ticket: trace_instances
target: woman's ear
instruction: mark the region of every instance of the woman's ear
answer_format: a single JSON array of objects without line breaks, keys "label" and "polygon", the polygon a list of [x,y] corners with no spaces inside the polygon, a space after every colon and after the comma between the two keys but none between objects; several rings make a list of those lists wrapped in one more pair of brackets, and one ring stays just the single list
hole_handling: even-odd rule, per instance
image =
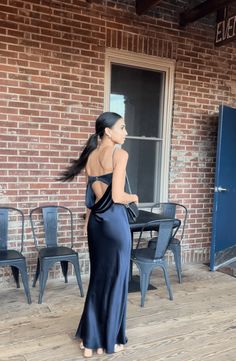
[{"label": "woman's ear", "polygon": [[106,137],[107,135],[110,139],[111,137],[111,132],[110,128],[106,127],[105,130]]}]

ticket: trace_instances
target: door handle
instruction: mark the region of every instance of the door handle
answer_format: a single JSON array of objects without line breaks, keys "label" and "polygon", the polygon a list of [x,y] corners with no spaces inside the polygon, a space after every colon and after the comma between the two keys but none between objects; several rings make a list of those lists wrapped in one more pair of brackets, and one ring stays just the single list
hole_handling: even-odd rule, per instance
[{"label": "door handle", "polygon": [[229,190],[225,188],[224,188],[220,186],[218,187],[216,188],[218,188],[218,192],[226,192]]},{"label": "door handle", "polygon": [[219,187],[215,186],[214,188],[209,188],[215,191],[216,192],[226,192],[229,190],[220,186]]}]

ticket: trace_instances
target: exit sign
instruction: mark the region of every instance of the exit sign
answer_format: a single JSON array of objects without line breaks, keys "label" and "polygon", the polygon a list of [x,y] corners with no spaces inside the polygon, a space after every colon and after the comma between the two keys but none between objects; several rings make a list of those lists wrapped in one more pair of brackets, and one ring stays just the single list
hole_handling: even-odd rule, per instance
[{"label": "exit sign", "polygon": [[223,19],[223,20],[216,23],[215,43],[216,46],[224,45],[226,43],[235,39],[236,39],[236,15],[231,16],[231,17]]}]

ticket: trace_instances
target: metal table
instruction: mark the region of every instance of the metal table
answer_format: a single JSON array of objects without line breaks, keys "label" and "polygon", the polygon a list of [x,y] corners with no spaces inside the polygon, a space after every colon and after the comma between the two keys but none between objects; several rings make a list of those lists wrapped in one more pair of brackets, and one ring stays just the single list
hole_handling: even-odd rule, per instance
[{"label": "metal table", "polygon": [[[158,220],[166,220],[171,218],[165,217],[161,214],[155,213],[148,211],[143,210],[139,210],[139,215],[136,220],[135,223],[130,224],[130,227],[131,233],[138,232],[140,232],[145,224],[148,222]],[[174,228],[179,227],[181,223],[181,221],[177,219],[175,219],[174,226]],[[152,225],[152,230],[154,230],[153,227]]]}]

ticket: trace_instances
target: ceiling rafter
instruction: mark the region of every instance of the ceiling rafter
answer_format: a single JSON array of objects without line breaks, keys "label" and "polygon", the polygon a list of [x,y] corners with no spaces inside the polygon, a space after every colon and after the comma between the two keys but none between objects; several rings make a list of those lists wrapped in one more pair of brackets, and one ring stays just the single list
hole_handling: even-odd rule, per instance
[{"label": "ceiling rafter", "polygon": [[[179,22],[180,26],[184,27],[189,23],[193,22],[212,13],[217,11],[222,10],[232,3],[236,3],[236,0],[205,0],[199,4],[194,7],[187,9],[179,14]],[[136,0],[136,15],[142,15],[146,12],[153,6],[158,4],[163,0]],[[85,0],[89,3],[92,3],[98,0]]]},{"label": "ceiling rafter", "polygon": [[225,7],[230,4],[236,1],[234,0],[207,0],[196,6],[196,7],[185,10],[184,12],[180,13],[179,22],[180,26],[185,26],[189,23],[193,22],[213,12]]},{"label": "ceiling rafter", "polygon": [[162,0],[136,0],[136,12],[138,15],[142,15],[143,14],[147,11],[154,5],[160,2]]}]

